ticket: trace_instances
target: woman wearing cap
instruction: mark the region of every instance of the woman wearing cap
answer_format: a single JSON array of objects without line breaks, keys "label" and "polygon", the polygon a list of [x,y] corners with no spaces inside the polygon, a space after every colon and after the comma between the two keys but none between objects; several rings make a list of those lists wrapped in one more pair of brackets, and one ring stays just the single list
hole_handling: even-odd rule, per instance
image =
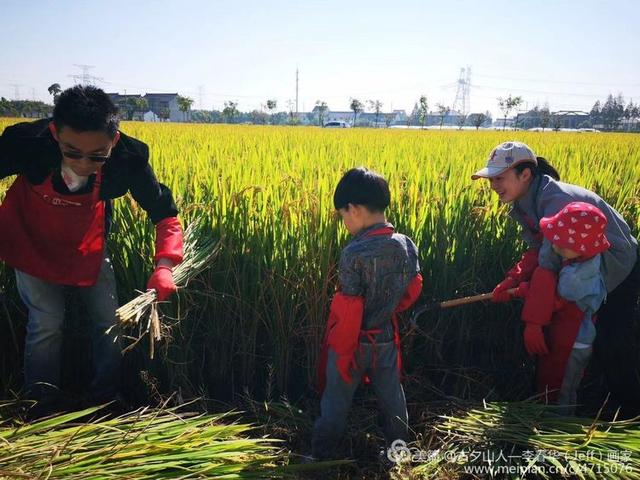
[{"label": "woman wearing cap", "polygon": [[[487,178],[502,202],[511,203],[509,215],[521,225],[523,238],[529,247],[516,265],[507,272],[505,279],[495,287],[493,299],[497,302],[509,301],[510,295],[506,290],[519,286],[521,282],[529,282],[522,317],[526,324],[524,336],[525,346],[530,354],[542,356],[547,353],[547,342],[555,341],[552,337],[545,338],[542,327],[550,323],[553,312],[548,306],[555,296],[557,274],[560,270],[563,258],[554,250],[552,244],[540,229],[540,219],[552,217],[573,202],[583,202],[598,208],[607,220],[604,233],[611,247],[602,252],[600,268],[607,294],[607,300],[598,311],[597,334],[594,345],[595,354],[602,364],[609,388],[627,416],[640,413],[640,375],[638,371],[638,353],[634,338],[634,325],[637,320],[637,303],[640,290],[640,266],[638,262],[638,244],[629,227],[620,214],[595,193],[578,186],[560,182],[558,172],[546,159],[536,156],[527,145],[517,142],[505,142],[491,152],[486,167],[473,174],[472,179]],[[538,375],[538,385],[553,385],[553,379],[544,377],[544,370]]]}]

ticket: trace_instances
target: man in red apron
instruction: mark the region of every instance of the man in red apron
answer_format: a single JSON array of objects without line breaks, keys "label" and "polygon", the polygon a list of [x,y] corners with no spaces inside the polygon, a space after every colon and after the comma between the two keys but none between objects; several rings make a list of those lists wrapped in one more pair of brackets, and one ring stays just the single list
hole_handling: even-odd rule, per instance
[{"label": "man in red apron", "polygon": [[156,268],[146,287],[156,289],[161,300],[175,291],[171,269],[182,260],[182,229],[177,218],[177,209],[169,189],[158,182],[148,160],[148,148],[145,144],[118,131],[117,107],[102,90],[89,86],[76,86],[61,93],[54,109],[53,119],[19,124],[6,128],[0,139],[0,179],[17,174],[0,207],[0,259],[15,269],[18,292],[28,309],[24,367],[26,392],[29,397],[38,400],[43,412],[55,409],[60,387],[60,353],[65,306],[65,289],[76,287],[87,308],[91,324],[94,376],[89,392],[96,403],[109,400],[117,395],[121,352],[114,333],[105,333],[115,322],[115,311],[118,306],[114,273],[106,243],[111,217],[111,200],[130,192],[156,226]]},{"label": "man in red apron", "polygon": [[384,212],[390,202],[390,193],[386,180],[376,173],[363,168],[356,168],[347,172],[339,182],[334,195],[334,205],[353,239],[342,251],[339,267],[339,288],[332,301],[318,374],[319,386],[322,393],[320,418],[315,422],[312,441],[312,456],[318,460],[336,457],[336,448],[344,430],[352,399],[361,379],[367,378],[372,384],[385,420],[384,433],[388,445],[397,439],[408,441],[408,418],[405,398],[401,383],[401,360],[397,313],[409,308],[419,296],[422,287],[417,248],[411,239],[394,231],[394,227],[386,221]]}]

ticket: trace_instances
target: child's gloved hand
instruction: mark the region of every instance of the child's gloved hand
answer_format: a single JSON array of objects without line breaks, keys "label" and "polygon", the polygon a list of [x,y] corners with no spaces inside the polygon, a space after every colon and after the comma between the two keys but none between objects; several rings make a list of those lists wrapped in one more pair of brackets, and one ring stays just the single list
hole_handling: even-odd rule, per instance
[{"label": "child's gloved hand", "polygon": [[495,303],[502,303],[510,301],[512,297],[508,290],[518,285],[517,281],[510,277],[507,277],[494,288],[492,295],[491,301]]},{"label": "child's gloved hand", "polygon": [[152,289],[156,290],[158,301],[165,301],[169,296],[177,290],[176,286],[174,282],[171,267],[160,265],[154,271],[147,284],[147,290]]},{"label": "child's gloved hand", "polygon": [[533,324],[526,324],[524,332],[524,342],[527,352],[531,355],[545,355],[549,353],[546,344],[543,331],[542,326]]}]

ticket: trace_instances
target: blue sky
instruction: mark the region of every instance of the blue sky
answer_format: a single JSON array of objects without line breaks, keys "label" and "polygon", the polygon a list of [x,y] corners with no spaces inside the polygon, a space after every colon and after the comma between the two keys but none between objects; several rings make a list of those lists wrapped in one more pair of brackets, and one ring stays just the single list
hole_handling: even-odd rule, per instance
[{"label": "blue sky", "polygon": [[471,111],[497,111],[496,96],[521,95],[530,107],[548,102],[552,109],[589,109],[595,100],[617,92],[640,102],[640,3],[636,0],[603,1],[587,0],[493,1],[477,2],[468,0],[430,1],[236,1],[67,1],[1,0],[0,59],[0,95],[14,99],[17,85],[22,98],[48,99],[47,87],[56,81],[66,88],[81,71],[75,64],[95,65],[89,73],[104,80],[98,84],[106,90],[133,93],[156,91],[179,92],[195,99],[194,108],[222,108],[225,100],[238,101],[242,110],[257,108],[269,98],[276,98],[281,109],[295,96],[295,69],[300,69],[300,109],[311,110],[316,100],[325,100],[332,109],[348,109],[349,98],[382,100],[385,110],[398,107],[410,110],[420,94],[426,94],[432,108],[436,103],[453,104],[460,67],[471,66]]}]

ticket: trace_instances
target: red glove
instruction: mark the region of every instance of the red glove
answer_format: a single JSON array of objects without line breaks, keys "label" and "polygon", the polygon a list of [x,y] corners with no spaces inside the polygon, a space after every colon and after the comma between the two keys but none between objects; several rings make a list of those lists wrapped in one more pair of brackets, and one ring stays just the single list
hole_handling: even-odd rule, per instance
[{"label": "red glove", "polygon": [[527,352],[531,355],[545,355],[549,353],[546,344],[543,331],[542,326],[533,324],[527,324],[524,331],[524,342]]},{"label": "red glove", "polygon": [[177,288],[174,282],[171,268],[167,266],[158,266],[150,278],[147,284],[147,289],[153,289],[156,291],[158,300],[163,301],[167,299],[171,294],[176,292]]},{"label": "red glove", "polygon": [[533,274],[529,283],[528,291],[526,295],[521,317],[524,323],[544,326],[550,323],[555,304],[557,280],[557,273],[539,266]]},{"label": "red glove", "polygon": [[515,278],[507,277],[495,287],[492,293],[491,301],[495,303],[502,303],[507,302],[511,300],[511,294],[506,291],[519,285]]},{"label": "red glove", "polygon": [[175,266],[183,261],[183,231],[180,223],[177,217],[168,217],[157,223],[155,227],[156,233],[154,261],[157,263],[160,258],[165,258],[172,261]]},{"label": "red glove", "polygon": [[495,303],[501,303],[510,301],[512,297],[506,290],[516,287],[522,282],[528,281],[531,277],[538,265],[538,256],[539,250],[536,248],[530,248],[524,252],[521,258],[507,273],[505,279],[494,288],[492,300]]}]

